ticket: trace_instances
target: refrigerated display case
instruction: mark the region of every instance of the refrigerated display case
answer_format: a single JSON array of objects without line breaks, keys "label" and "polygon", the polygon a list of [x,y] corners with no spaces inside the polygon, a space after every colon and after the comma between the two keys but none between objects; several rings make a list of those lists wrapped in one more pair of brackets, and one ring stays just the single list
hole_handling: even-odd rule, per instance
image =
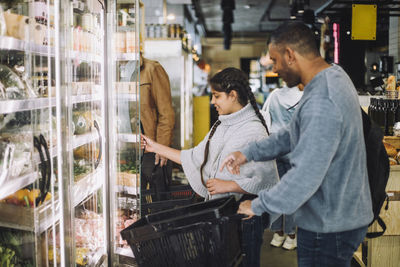
[{"label": "refrigerated display case", "polygon": [[[139,121],[139,111],[128,113],[138,102],[137,71],[126,78],[124,66],[138,64],[138,27],[135,16],[139,14],[137,1],[124,1],[74,0],[70,1],[50,0],[32,0],[6,1],[0,0],[0,258],[21,266],[107,266],[119,261],[117,249],[125,247],[118,235],[118,226],[126,224],[135,219],[137,207],[136,197],[138,193],[136,179],[139,175],[138,128],[126,128],[126,122]],[[115,51],[115,38],[123,32],[126,38],[126,50]]]},{"label": "refrigerated display case", "polygon": [[57,132],[55,105],[56,103],[54,77],[55,60],[54,25],[54,2],[14,1],[0,1],[0,258],[0,262],[9,263],[18,266],[43,266],[49,259],[49,252],[54,255],[58,253],[55,245],[56,241],[55,236],[50,237],[49,232],[55,232],[61,216],[61,203],[58,184],[58,177],[54,163],[56,154]]},{"label": "refrigerated display case", "polygon": [[126,242],[120,237],[120,231],[136,221],[140,215],[140,174],[140,148],[139,143],[140,139],[139,80],[140,65],[139,46],[140,39],[139,34],[139,14],[143,4],[136,1],[117,0],[108,2],[110,13],[108,26],[109,40],[108,44],[111,62],[108,63],[109,85],[108,97],[109,101],[109,141],[110,205],[111,210],[110,235],[112,266],[128,263],[133,256],[132,251]]}]

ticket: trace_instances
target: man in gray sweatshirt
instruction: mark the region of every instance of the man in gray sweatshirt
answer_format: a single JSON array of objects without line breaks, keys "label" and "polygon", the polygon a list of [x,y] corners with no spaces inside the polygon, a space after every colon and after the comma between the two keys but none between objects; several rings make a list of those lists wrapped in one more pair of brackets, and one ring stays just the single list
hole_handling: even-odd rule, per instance
[{"label": "man in gray sweatshirt", "polygon": [[351,80],[341,67],[327,64],[320,55],[316,45],[314,34],[304,23],[284,23],[272,34],[269,46],[269,52],[274,64],[274,69],[290,87],[301,83],[305,85],[303,97],[300,101],[289,125],[269,137],[251,143],[246,147],[229,155],[225,160],[222,167],[226,166],[233,174],[240,173],[240,165],[253,160],[260,161],[271,160],[291,152],[289,156],[291,168],[273,189],[261,191],[256,199],[242,203],[238,212],[249,215],[259,215],[265,212],[269,213],[272,220],[281,214],[289,215],[293,213],[298,229],[298,266],[349,266],[353,254],[366,235],[367,226],[373,219],[372,207],[366,167],[366,156],[361,113],[357,93]]}]

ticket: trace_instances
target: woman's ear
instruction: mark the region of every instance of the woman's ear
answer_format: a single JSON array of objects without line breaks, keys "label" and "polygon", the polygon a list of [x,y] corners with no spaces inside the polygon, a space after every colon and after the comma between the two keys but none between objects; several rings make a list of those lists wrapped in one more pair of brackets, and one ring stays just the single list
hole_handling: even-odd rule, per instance
[{"label": "woman's ear", "polygon": [[238,95],[237,91],[233,90],[229,93],[229,95],[232,99],[232,100],[236,101],[234,100],[238,100]]}]

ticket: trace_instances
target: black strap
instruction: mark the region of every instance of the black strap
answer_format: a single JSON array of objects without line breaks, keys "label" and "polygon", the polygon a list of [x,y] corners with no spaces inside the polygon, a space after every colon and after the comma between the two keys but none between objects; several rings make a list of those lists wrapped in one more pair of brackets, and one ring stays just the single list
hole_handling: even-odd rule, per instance
[{"label": "black strap", "polygon": [[301,101],[299,101],[285,110],[289,111],[291,109],[295,108],[299,103]]},{"label": "black strap", "polygon": [[376,220],[381,228],[382,228],[382,231],[378,232],[371,232],[367,233],[366,237],[369,238],[374,238],[382,236],[386,230],[386,225],[380,216],[378,216],[378,218]]}]

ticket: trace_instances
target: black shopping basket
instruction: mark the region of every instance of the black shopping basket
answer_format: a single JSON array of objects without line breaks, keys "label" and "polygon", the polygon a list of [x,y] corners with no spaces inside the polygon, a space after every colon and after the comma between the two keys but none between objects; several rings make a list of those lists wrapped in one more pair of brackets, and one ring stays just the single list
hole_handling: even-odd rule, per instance
[{"label": "black shopping basket", "polygon": [[[156,192],[152,189],[146,190],[141,191],[142,196],[141,209],[141,215],[143,216],[152,213],[183,206],[192,204],[197,202],[196,195],[190,185],[176,185],[174,186],[169,186],[167,192]],[[157,201],[152,201],[154,195],[162,196],[163,200]]]},{"label": "black shopping basket", "polygon": [[145,216],[121,232],[122,238],[128,242],[135,256],[138,265],[142,267],[156,267],[160,266],[182,267],[213,266],[217,267],[236,266],[241,258],[241,226],[241,219],[235,214],[237,209],[237,203],[233,197],[229,197],[198,203]]}]

